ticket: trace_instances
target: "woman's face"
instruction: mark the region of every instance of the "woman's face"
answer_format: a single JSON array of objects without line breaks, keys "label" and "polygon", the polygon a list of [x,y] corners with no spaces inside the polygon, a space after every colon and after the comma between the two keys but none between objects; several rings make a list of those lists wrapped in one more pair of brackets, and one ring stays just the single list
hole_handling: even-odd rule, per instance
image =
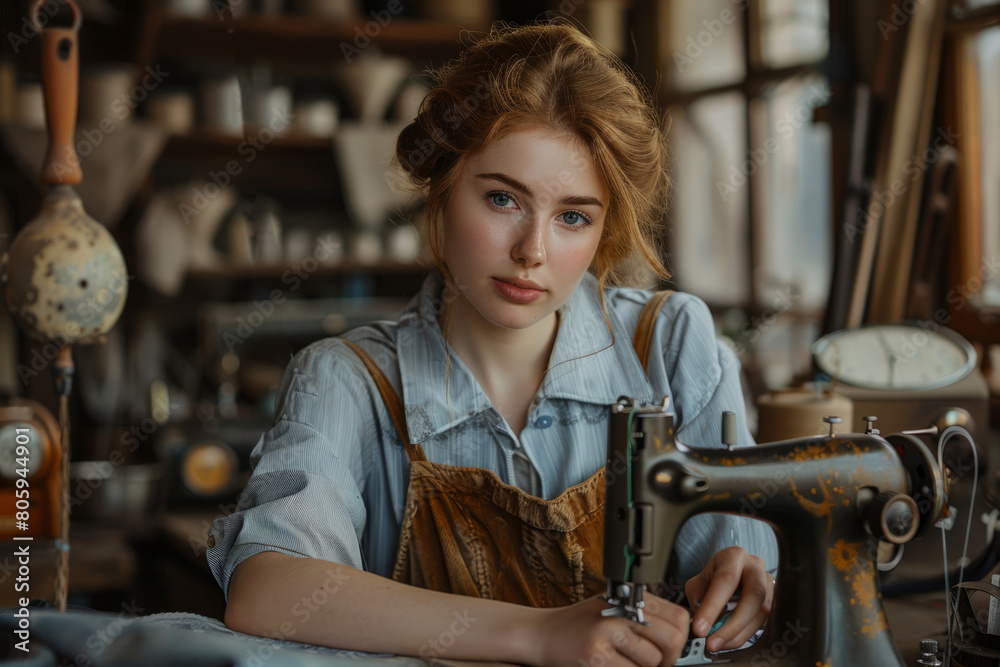
[{"label": "woman's face", "polygon": [[513,132],[467,160],[446,204],[444,218],[444,259],[459,291],[471,307],[471,314],[500,327],[519,329],[536,324],[564,304],[576,288],[593,259],[601,237],[609,196],[585,147],[578,139],[542,127]]}]

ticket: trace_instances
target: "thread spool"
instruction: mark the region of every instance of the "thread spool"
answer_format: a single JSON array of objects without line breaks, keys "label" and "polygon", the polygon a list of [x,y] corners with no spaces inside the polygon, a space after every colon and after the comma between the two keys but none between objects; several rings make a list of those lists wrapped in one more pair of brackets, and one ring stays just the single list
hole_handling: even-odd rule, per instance
[{"label": "thread spool", "polygon": [[835,415],[841,417],[842,421],[834,426],[834,434],[854,432],[858,431],[853,415],[853,402],[847,398],[829,391],[818,391],[807,386],[764,395],[758,399],[759,419],[757,442],[762,443],[804,437],[829,435],[830,426],[822,421],[824,416]]}]

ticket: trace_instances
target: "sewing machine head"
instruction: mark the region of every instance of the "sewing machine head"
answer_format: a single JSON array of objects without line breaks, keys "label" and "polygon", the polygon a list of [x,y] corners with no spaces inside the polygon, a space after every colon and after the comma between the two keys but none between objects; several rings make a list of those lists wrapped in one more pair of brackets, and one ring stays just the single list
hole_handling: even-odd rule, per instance
[{"label": "sewing machine head", "polygon": [[[917,436],[898,433],[883,438],[870,425],[866,433],[803,438],[749,447],[691,448],[675,440],[673,416],[667,405],[637,406],[625,397],[612,407],[607,467],[604,573],[608,580],[609,612],[642,621],[642,590],[663,580],[678,531],[688,518],[707,511],[734,514],[766,521],[775,531],[779,548],[779,565],[770,617],[762,636],[753,646],[717,656],[735,666],[781,658],[781,665],[855,665],[904,666],[890,635],[881,600],[877,575],[879,543],[902,545],[927,531],[941,516],[945,503],[944,482],[932,452]],[[782,641],[790,626],[799,629],[794,642]],[[771,653],[781,644],[782,656]]]}]

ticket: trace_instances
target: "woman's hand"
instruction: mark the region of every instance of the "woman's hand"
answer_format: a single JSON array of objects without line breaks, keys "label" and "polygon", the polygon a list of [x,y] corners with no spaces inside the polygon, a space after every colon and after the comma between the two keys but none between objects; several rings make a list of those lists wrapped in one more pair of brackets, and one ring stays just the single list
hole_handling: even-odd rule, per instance
[{"label": "woman's hand", "polygon": [[549,666],[586,667],[672,667],[680,657],[689,634],[690,616],[686,609],[647,592],[644,596],[644,614],[648,627],[616,616],[605,617],[600,614],[610,606],[597,596],[569,606],[540,610],[540,621],[533,626],[537,650],[532,664]]},{"label": "woman's hand", "polygon": [[739,602],[729,618],[708,640],[706,646],[709,651],[739,648],[763,625],[770,611],[775,582],[765,569],[762,559],[747,553],[743,548],[734,546],[717,552],[703,570],[685,584],[685,594],[695,612],[691,626],[696,636],[705,637],[725,609],[726,604],[737,591],[741,589]]}]

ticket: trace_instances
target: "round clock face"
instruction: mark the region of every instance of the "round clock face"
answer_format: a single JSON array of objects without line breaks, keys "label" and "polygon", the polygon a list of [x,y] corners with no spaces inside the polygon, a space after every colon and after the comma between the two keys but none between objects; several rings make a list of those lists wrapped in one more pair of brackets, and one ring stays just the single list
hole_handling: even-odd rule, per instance
[{"label": "round clock face", "polygon": [[[23,468],[27,468],[26,478],[32,478],[43,465],[45,454],[45,447],[37,431],[37,426],[26,422],[11,422],[0,427],[0,478],[10,480],[21,476],[17,471]],[[19,445],[25,447],[27,451],[18,452]]]},{"label": "round clock face", "polygon": [[813,354],[819,368],[838,381],[849,385],[878,389],[913,390],[936,389],[953,383],[965,377],[976,365],[976,354],[971,344],[955,332],[941,327],[929,328],[911,324],[864,325],[863,327],[831,333],[817,341],[813,347]]}]

